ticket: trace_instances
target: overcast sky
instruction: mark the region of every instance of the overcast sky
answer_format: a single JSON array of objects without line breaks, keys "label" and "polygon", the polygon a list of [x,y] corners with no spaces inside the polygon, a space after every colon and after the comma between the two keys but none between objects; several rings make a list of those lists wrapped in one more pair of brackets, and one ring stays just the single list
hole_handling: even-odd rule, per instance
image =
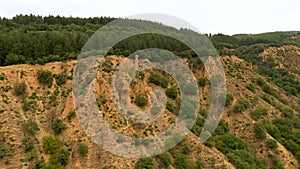
[{"label": "overcast sky", "polygon": [[249,0],[245,1],[241,0],[47,0],[9,0],[7,1],[2,1],[0,7],[0,16],[11,18],[18,14],[37,14],[45,16],[50,15],[55,15],[81,17],[107,16],[116,17],[126,17],[132,15],[143,13],[158,13],[171,15],[182,19],[193,25],[203,33],[222,33],[226,34],[251,33],[257,33],[277,31],[281,31],[300,30],[300,0]]}]

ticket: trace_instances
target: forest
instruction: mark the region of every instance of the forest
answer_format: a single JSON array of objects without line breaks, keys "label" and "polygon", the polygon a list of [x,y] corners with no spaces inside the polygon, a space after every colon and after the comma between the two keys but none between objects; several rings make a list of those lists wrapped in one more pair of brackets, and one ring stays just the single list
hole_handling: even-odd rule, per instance
[{"label": "forest", "polygon": [[[11,19],[5,18],[0,18],[0,66],[26,63],[29,64],[44,64],[49,62],[76,59],[82,48],[91,35],[104,25],[116,19],[108,17],[80,18],[53,16],[17,15]],[[300,46],[300,42],[292,38],[300,34],[299,32],[276,32],[272,33],[266,33],[254,35],[244,35],[242,34],[230,36],[222,34],[205,34],[209,39],[220,54],[225,54],[236,55],[242,58],[255,62],[256,59],[252,59],[249,55],[257,55],[268,47],[273,46],[291,45]],[[159,48],[171,51],[176,54],[183,57],[192,57],[196,56],[194,51],[181,42],[166,36],[150,34],[132,36],[122,41],[115,45],[108,53],[108,55],[122,55],[127,56],[138,50],[148,48]],[[180,32],[189,33],[193,32],[186,29],[181,29]]]},{"label": "forest", "polygon": [[[273,32],[258,34],[239,34],[230,36],[222,34],[202,34],[209,39],[219,55],[223,56],[227,79],[231,90],[227,91],[225,107],[227,119],[231,119],[230,124],[222,119],[214,133],[209,133],[212,137],[205,143],[205,147],[213,148],[225,155],[227,160],[237,168],[266,168],[270,166],[274,169],[284,168],[284,164],[280,160],[280,154],[268,153],[268,157],[260,158],[254,150],[264,150],[270,152],[277,150],[278,146],[283,145],[300,163],[300,118],[299,114],[300,92],[299,69],[296,64],[293,68],[293,60],[289,60],[289,51],[285,49],[276,54],[287,58],[283,61],[270,54],[265,58],[260,54],[271,47],[294,46],[300,48],[300,32],[294,31],[288,32]],[[55,16],[18,15],[12,18],[0,18],[0,67],[19,64],[44,65],[51,62],[73,60],[77,58],[88,39],[100,28],[118,18],[104,17],[83,18]],[[0,74],[2,100],[4,105],[0,110],[0,114],[4,114],[10,111],[18,117],[19,111],[7,108],[11,101],[7,95],[12,88],[13,95],[18,99],[21,105],[21,112],[40,112],[44,113],[44,109],[34,110],[39,100],[48,106],[50,114],[54,112],[52,108],[61,107],[56,100],[62,99],[61,103],[65,104],[65,100],[72,91],[71,83],[73,72],[67,71],[60,73],[54,73],[52,69],[48,70],[38,69],[36,73],[36,80],[39,86],[34,89],[23,81],[18,82],[10,86],[6,84],[8,78],[20,73],[20,79],[31,74],[25,69],[19,72],[8,71]],[[42,150],[51,157],[49,164],[33,155],[28,161],[33,160],[35,168],[65,167],[70,163],[70,152],[79,154],[82,159],[94,150],[78,138],[80,144],[73,151],[70,144],[63,144],[63,140],[58,137],[62,132],[74,128],[67,124],[74,122],[75,110],[71,110],[65,118],[52,118],[50,128],[54,136],[44,136],[42,142]],[[188,59],[188,65],[196,72],[202,71],[203,66],[195,51],[179,40],[166,36],[148,33],[140,35],[132,36],[116,44],[108,51],[107,55],[121,55],[126,57],[139,50],[149,48],[158,48],[167,50],[177,55]],[[191,139],[184,139],[175,148],[155,157],[138,159],[135,165],[136,169],[160,167],[165,168],[172,166],[179,169],[190,168],[206,168],[202,158],[192,159],[192,154],[199,154],[202,150],[194,150],[195,145],[191,143]],[[165,94],[169,100],[166,104],[166,110],[178,116],[179,110],[179,100],[180,93],[175,86],[170,86],[172,81],[159,72],[149,74],[147,84],[165,89]],[[198,137],[202,130],[208,111],[206,103],[210,101],[205,92],[210,89],[209,79],[203,76],[197,77],[199,90],[204,93],[201,102],[203,103],[191,132]],[[35,120],[30,119],[20,124],[28,136],[22,140],[25,152],[29,154],[34,150],[33,137],[40,130]],[[242,138],[235,135],[234,131],[239,131],[240,126],[235,126],[237,121],[243,123],[248,114],[250,119],[244,128],[251,127],[256,142],[252,143],[247,142],[247,138]],[[0,138],[0,160],[7,157],[9,153],[5,140]],[[135,98],[134,103],[140,107],[147,107],[147,98],[141,94]],[[161,26],[166,29],[191,35],[190,41],[196,41],[193,31],[186,29],[175,30],[166,26]],[[103,95],[98,105],[108,109],[109,97]],[[107,81],[112,80],[105,76],[114,70],[110,67],[104,67],[104,76]],[[146,75],[141,71],[136,81],[142,81]],[[150,126],[143,134],[152,133],[155,127]],[[234,63],[235,57],[243,61]],[[29,90],[33,91],[30,96],[26,94]],[[1,122],[0,129],[7,123]],[[114,121],[120,125],[126,122]],[[260,148],[255,147],[256,143],[260,144]],[[55,113],[61,113],[65,110],[60,110]],[[73,135],[77,135],[77,129]],[[41,93],[42,88],[45,92]]]},{"label": "forest", "polygon": [[[18,15],[10,19],[4,18],[0,18],[0,66],[28,63],[29,64],[44,64],[49,62],[76,59],[87,40],[100,28],[104,25],[116,19],[107,17],[81,18],[50,16],[45,17],[32,15]],[[235,55],[253,64],[258,66],[258,72],[268,76],[280,87],[284,88],[289,94],[296,95],[300,93],[300,82],[293,76],[281,78],[283,72],[287,70],[280,70],[276,69],[276,63],[271,58],[265,62],[261,62],[262,57],[257,56],[268,47],[279,47],[285,45],[292,45],[300,47],[300,41],[294,37],[300,35],[300,32],[294,32],[278,32],[258,34],[240,34],[231,36],[222,34],[205,34],[209,39],[220,55]],[[138,50],[148,48],[158,48],[167,50],[182,57],[196,57],[195,52],[183,43],[175,39],[166,36],[154,34],[144,34],[130,37],[116,44],[107,54],[110,55],[122,55],[127,56]],[[194,32],[186,29],[182,29],[178,32],[190,33],[192,37]],[[268,70],[263,69],[268,66]]]}]

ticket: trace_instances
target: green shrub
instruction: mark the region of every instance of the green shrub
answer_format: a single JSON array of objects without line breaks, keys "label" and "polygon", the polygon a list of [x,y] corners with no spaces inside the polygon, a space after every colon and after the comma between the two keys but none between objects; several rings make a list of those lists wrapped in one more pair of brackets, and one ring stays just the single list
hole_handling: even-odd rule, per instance
[{"label": "green shrub", "polygon": [[79,154],[83,156],[87,154],[88,152],[88,146],[86,144],[80,143],[77,151],[78,151]]},{"label": "green shrub", "polygon": [[263,116],[266,116],[268,114],[268,110],[265,108],[259,108],[253,111],[251,111],[251,117],[256,120],[257,120]]},{"label": "green shrub", "polygon": [[284,146],[295,155],[297,153],[300,151],[300,145],[296,143],[291,139],[287,140],[284,141]]},{"label": "green shrub", "polygon": [[158,156],[159,160],[162,164],[164,168],[168,168],[172,163],[172,155],[168,152],[163,152],[165,153],[161,154]]},{"label": "green shrub", "polygon": [[37,99],[38,97],[36,92],[32,92],[32,95],[28,98],[33,99]]},{"label": "green shrub", "polygon": [[20,95],[24,96],[26,94],[26,90],[27,86],[26,86],[25,82],[18,82],[20,83],[16,83],[14,87],[14,94],[17,96],[22,96]]},{"label": "green shrub", "polygon": [[261,139],[265,139],[266,137],[266,131],[264,130],[266,130],[262,123],[256,123],[254,127],[254,130],[256,138]]},{"label": "green shrub", "polygon": [[166,109],[173,113],[174,113],[174,112],[176,108],[173,104],[174,103],[172,103],[168,101],[167,101],[166,105]]},{"label": "green shrub", "polygon": [[154,165],[154,159],[150,158],[140,158],[137,163],[136,163],[134,168],[137,169],[153,169]]},{"label": "green shrub", "polygon": [[283,164],[278,158],[277,156],[269,153],[268,156],[270,159],[273,165],[270,169],[285,169],[284,165]]},{"label": "green shrub", "polygon": [[231,105],[234,99],[234,96],[231,94],[226,94],[226,100],[225,105],[226,107]]},{"label": "green shrub", "polygon": [[284,109],[280,112],[282,112],[282,116],[285,118],[287,118],[292,119],[293,117],[293,111],[290,109]]},{"label": "green shrub", "polygon": [[53,81],[53,77],[52,72],[45,70],[39,70],[38,73],[38,80],[41,84],[46,85],[50,88],[52,85]]},{"label": "green shrub", "polygon": [[29,152],[33,150],[34,148],[34,144],[32,140],[28,137],[24,137],[26,138],[22,139],[22,143],[24,146],[24,148],[25,152]]},{"label": "green shrub", "polygon": [[145,107],[147,104],[147,100],[143,95],[139,94],[136,96],[135,102],[137,106],[141,107]]},{"label": "green shrub", "polygon": [[[298,117],[293,120],[293,124],[295,128],[300,129],[300,117]],[[1,112],[0,111],[0,113],[1,113]]]},{"label": "green shrub", "polygon": [[196,121],[192,129],[193,132],[197,135],[199,135],[202,130],[203,124],[204,126],[205,119],[203,118],[199,118],[199,116],[196,120]]},{"label": "green shrub", "polygon": [[37,159],[35,162],[34,168],[32,169],[48,169],[52,167],[48,167],[45,165],[47,165],[44,159]]},{"label": "green shrub", "polygon": [[157,73],[151,73],[148,80],[150,83],[153,83],[162,87],[163,88],[167,88],[168,86],[169,80]]},{"label": "green shrub", "polygon": [[22,125],[24,129],[28,132],[32,134],[36,134],[34,133],[39,130],[38,124],[32,119],[29,119],[29,120],[23,123]]},{"label": "green shrub", "polygon": [[260,96],[262,97],[261,98],[267,102],[268,103],[272,105],[273,103],[273,98],[272,98],[269,96],[264,94]]},{"label": "green shrub", "polygon": [[200,84],[198,85],[202,87],[206,85],[207,81],[207,79],[203,77],[202,76],[199,80],[198,84]]},{"label": "green shrub", "polygon": [[182,154],[176,154],[174,158],[174,164],[177,169],[186,169],[188,164],[186,155]]},{"label": "green shrub", "polygon": [[232,151],[233,150],[239,149],[242,150],[249,150],[249,148],[247,144],[235,136],[231,134],[226,134],[222,135],[218,135],[214,137],[214,141],[215,139],[216,141],[215,145],[217,149],[221,151],[222,153],[226,154]]},{"label": "green shrub", "polygon": [[263,87],[266,83],[262,78],[258,78],[256,81],[256,82],[259,86]]},{"label": "green shrub", "polygon": [[171,87],[171,88],[166,89],[166,94],[169,98],[174,99],[176,99],[178,95],[178,92],[176,88],[175,87]]},{"label": "green shrub", "polygon": [[50,163],[55,166],[63,166],[67,165],[68,161],[68,157],[69,155],[68,151],[67,151],[63,149],[59,149],[61,150],[57,151],[50,156]]},{"label": "green shrub", "polygon": [[64,124],[62,120],[58,119],[54,119],[51,125],[52,129],[53,130],[55,134],[59,134],[64,130],[66,129],[66,125]]},{"label": "green shrub", "polygon": [[[198,169],[205,169],[205,166],[203,161],[202,158],[198,157],[195,162],[196,164],[197,165],[193,168]],[[223,165],[219,168],[224,169],[227,167],[225,165],[223,168]]]},{"label": "green shrub", "polygon": [[233,108],[233,112],[238,113],[240,113],[244,111],[245,110],[246,110],[245,106],[241,104],[236,104]]},{"label": "green shrub", "polygon": [[208,114],[207,110],[205,109],[200,109],[199,112],[203,117],[206,117]]},{"label": "green shrub", "polygon": [[247,169],[252,169],[256,168],[263,169],[267,169],[267,166],[265,162],[258,159],[255,154],[249,151],[245,150],[234,150],[227,154],[227,156],[229,159],[229,161],[233,163],[236,167],[236,168]]},{"label": "green shrub", "polygon": [[252,83],[248,84],[246,86],[247,89],[254,93],[255,93],[256,88],[254,84]]},{"label": "green shrub", "polygon": [[250,103],[248,99],[243,98],[241,99],[240,99],[238,103],[235,105],[234,104],[233,111],[233,112],[238,113],[240,113],[246,110],[250,105]]},{"label": "green shrub", "polygon": [[266,142],[266,146],[269,148],[273,149],[278,147],[277,142],[273,139],[268,139]]},{"label": "green shrub", "polygon": [[42,146],[45,152],[48,153],[53,154],[59,150],[61,146],[61,141],[60,139],[53,136],[47,136],[43,137],[43,144]]},{"label": "green shrub", "polygon": [[56,97],[57,96],[59,95],[59,90],[60,89],[56,88],[53,93]]},{"label": "green shrub", "polygon": [[6,74],[2,73],[0,75],[0,81],[3,81],[5,77],[5,75]]},{"label": "green shrub", "polygon": [[22,108],[24,111],[35,110],[37,103],[35,100],[30,100],[28,101],[25,99],[24,98]]},{"label": "green shrub", "polygon": [[229,127],[227,121],[226,123],[223,119],[221,120],[220,120],[219,124],[215,131],[214,131],[213,135],[221,135],[229,133]]},{"label": "green shrub", "polygon": [[6,92],[8,92],[11,88],[11,86],[1,86],[1,90],[2,89]]},{"label": "green shrub", "polygon": [[56,84],[60,86],[66,84],[67,79],[67,75],[64,73],[60,74],[54,76],[56,80]]},{"label": "green shrub", "polygon": [[72,117],[73,117],[77,114],[76,113],[75,111],[70,111],[67,116],[68,121],[71,121]]}]

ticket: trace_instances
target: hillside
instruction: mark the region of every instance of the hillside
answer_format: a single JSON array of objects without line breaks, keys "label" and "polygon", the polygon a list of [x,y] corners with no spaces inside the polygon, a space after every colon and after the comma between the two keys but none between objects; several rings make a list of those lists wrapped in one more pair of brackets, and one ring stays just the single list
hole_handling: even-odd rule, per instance
[{"label": "hillside", "polygon": [[[212,136],[204,144],[200,144],[199,138],[211,105],[212,95],[210,80],[218,80],[218,78],[210,77],[201,60],[196,55],[195,50],[182,43],[199,44],[198,34],[188,29],[177,29],[148,21],[133,20],[132,23],[139,25],[133,29],[123,29],[122,24],[111,30],[104,30],[104,35],[108,33],[115,36],[104,36],[102,42],[111,43],[123,33],[143,32],[143,26],[147,28],[168,31],[172,34],[187,35],[177,40],[168,36],[152,33],[135,35],[122,40],[109,49],[98,70],[95,78],[87,79],[94,83],[81,84],[93,87],[90,93],[95,94],[99,116],[103,116],[110,128],[127,136],[145,139],[133,143],[136,147],[152,146],[150,139],[162,133],[175,124],[181,107],[186,102],[182,102],[183,94],[173,76],[160,70],[150,68],[137,73],[131,81],[127,82],[132,72],[123,73],[123,79],[117,79],[116,87],[120,89],[124,81],[130,88],[117,91],[122,94],[129,92],[127,97],[119,97],[122,102],[129,103],[141,112],[135,113],[128,108],[125,116],[123,111],[119,111],[112,95],[115,90],[109,87],[114,81],[114,74],[120,65],[138,67],[150,61],[142,57],[133,65],[129,60],[128,56],[140,50],[151,48],[163,49],[180,56],[184,64],[189,67],[196,78],[199,91],[199,110],[194,124],[186,137],[170,150],[151,158],[124,158],[122,152],[114,154],[103,149],[95,143],[94,137],[87,135],[87,124],[80,123],[82,118],[75,109],[76,94],[84,91],[73,91],[72,85],[76,60],[85,43],[100,27],[116,19],[107,17],[82,18],[51,16],[18,15],[12,19],[0,18],[0,168],[33,168],[37,169],[68,168],[133,168],[137,169],[150,168],[171,168],[179,169],[208,168],[251,169],[255,168],[290,169],[299,168],[300,154],[300,32],[274,32],[258,34],[241,34],[230,36],[222,34],[200,35],[211,41],[220,56],[226,75],[226,86],[227,90],[225,107],[219,125],[213,133],[205,130],[204,134]],[[195,49],[204,56],[214,55],[214,51],[205,42],[206,47]],[[162,145],[169,146],[181,138],[177,134],[164,133],[175,138],[170,142],[161,141]],[[148,123],[136,123],[137,119],[144,117],[155,117],[156,119]],[[164,95],[162,100],[152,97],[157,90]],[[78,107],[84,107],[91,102],[87,97]],[[114,141],[119,143],[126,142],[123,137],[117,137]],[[186,111],[184,117],[188,120],[192,119],[190,112]],[[170,67],[179,73],[178,65],[173,63]],[[92,45],[85,49],[92,51],[98,47]],[[84,115],[91,115],[90,112],[86,111]],[[165,59],[157,56],[156,60]],[[145,150],[136,148],[140,152]],[[210,57],[205,61],[209,63]],[[166,53],[160,53],[163,57]],[[187,76],[182,77],[191,80]],[[184,86],[189,89],[190,85]],[[104,135],[103,140],[107,139]]]},{"label": "hillside", "polygon": [[[200,145],[198,139],[210,102],[210,85],[203,66],[196,58],[185,59],[188,66],[193,67],[194,73],[199,82],[200,98],[200,111],[195,125],[190,133],[179,145],[167,152],[152,158],[138,159],[126,158],[112,154],[100,148],[87,136],[79,122],[74,111],[72,88],[72,75],[75,61],[54,62],[43,65],[28,65],[24,64],[0,67],[0,92],[1,96],[0,105],[0,168],[59,168],[141,168],[145,167],[154,168],[282,168],[298,168],[300,157],[300,121],[299,114],[300,110],[299,77],[300,48],[289,45],[279,47],[268,47],[256,56],[258,63],[225,52],[221,57],[226,72],[227,94],[226,107],[219,126],[213,135],[204,145]],[[169,106],[162,116],[158,120],[148,125],[136,125],[121,116],[114,107],[109,88],[110,79],[116,67],[124,58],[120,56],[107,56],[102,69],[98,71],[97,78],[96,92],[99,107],[105,114],[105,118],[114,129],[129,136],[151,137],[161,132],[174,122],[179,104],[178,99],[168,98]],[[146,96],[155,88],[165,91],[164,87],[148,81],[153,72],[168,81],[168,88],[173,87],[178,90],[172,78],[157,70],[148,70],[143,72],[143,79],[138,76],[132,82],[130,94],[132,102],[143,109],[147,109],[150,103]],[[139,106],[136,101],[141,96],[147,101]],[[261,70],[268,68],[271,72]]]}]

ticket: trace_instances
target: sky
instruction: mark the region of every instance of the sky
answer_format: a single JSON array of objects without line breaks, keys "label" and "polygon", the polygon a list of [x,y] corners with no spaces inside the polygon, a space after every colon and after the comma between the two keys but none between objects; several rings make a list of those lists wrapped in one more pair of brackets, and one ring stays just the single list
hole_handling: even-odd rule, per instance
[{"label": "sky", "polygon": [[47,0],[10,0],[1,2],[0,9],[0,16],[10,18],[18,14],[33,14],[45,16],[54,15],[80,17],[111,16],[109,17],[127,17],[133,15],[145,13],[157,13],[170,15],[184,20],[194,26],[202,33],[213,33],[211,34],[221,33],[230,35],[244,33],[258,33],[278,31],[300,31],[300,0],[210,0],[136,0]]}]

